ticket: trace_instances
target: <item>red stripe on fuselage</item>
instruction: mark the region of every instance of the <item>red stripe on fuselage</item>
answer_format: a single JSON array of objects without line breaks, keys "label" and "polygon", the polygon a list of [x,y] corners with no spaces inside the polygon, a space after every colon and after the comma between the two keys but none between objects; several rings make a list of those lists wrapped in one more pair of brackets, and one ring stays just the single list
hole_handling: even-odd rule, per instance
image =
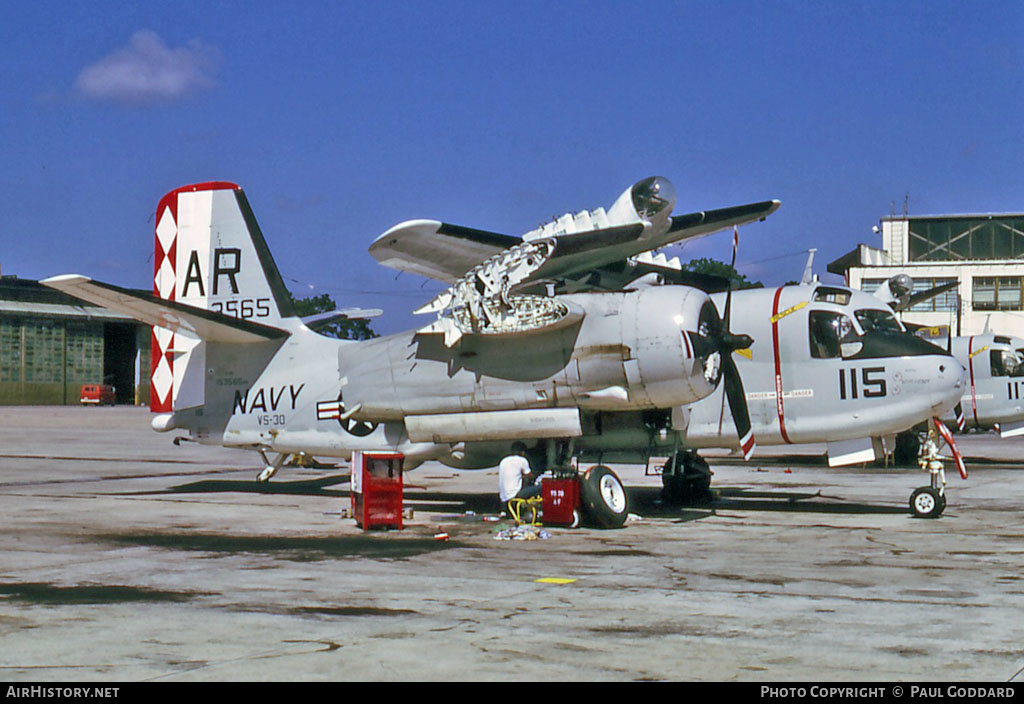
[{"label": "red stripe on fuselage", "polygon": [[975,388],[975,383],[973,367],[973,344],[974,336],[970,336],[968,350],[969,362],[970,385],[972,409],[976,426],[981,427],[978,419],[976,399]]},{"label": "red stripe on fuselage", "polygon": [[785,443],[793,444],[786,433],[784,412],[783,393],[778,325],[779,320],[775,318],[778,312],[781,293],[783,289],[781,287],[775,292],[772,309],[772,333],[775,373],[776,404],[781,436]]}]

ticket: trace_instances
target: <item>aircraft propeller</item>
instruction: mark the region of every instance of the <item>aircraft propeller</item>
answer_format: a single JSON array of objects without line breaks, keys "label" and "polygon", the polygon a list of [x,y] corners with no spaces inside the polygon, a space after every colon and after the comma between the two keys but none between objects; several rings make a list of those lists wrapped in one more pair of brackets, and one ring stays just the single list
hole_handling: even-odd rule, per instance
[{"label": "aircraft propeller", "polygon": [[[736,350],[749,348],[753,343],[753,339],[747,334],[734,334],[731,330],[731,311],[732,285],[727,290],[724,312],[720,319],[714,312],[707,315],[702,311],[699,327],[700,333],[708,343],[707,355],[718,352],[720,376],[724,384],[724,391],[737,432],[739,443],[745,459],[749,459],[756,445],[752,430],[745,392],[739,372],[732,355]],[[731,265],[735,265],[738,236],[734,227],[733,251]]]}]

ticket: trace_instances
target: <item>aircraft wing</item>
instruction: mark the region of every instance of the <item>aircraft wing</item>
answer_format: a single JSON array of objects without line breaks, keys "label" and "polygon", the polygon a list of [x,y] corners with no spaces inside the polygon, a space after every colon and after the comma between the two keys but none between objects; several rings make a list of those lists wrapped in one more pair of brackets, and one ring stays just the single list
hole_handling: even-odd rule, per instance
[{"label": "aircraft wing", "polygon": [[[779,201],[771,200],[739,206],[672,216],[666,228],[652,228],[642,222],[558,235],[550,237],[553,247],[541,266],[535,268],[528,278],[517,281],[520,286],[539,279],[555,280],[623,262],[630,257],[671,244],[713,233],[734,225],[740,225],[763,219],[779,208]],[[369,247],[370,254],[383,265],[452,284],[471,269],[526,241],[521,238],[458,226],[431,220],[414,220],[399,224],[379,236]]]},{"label": "aircraft wing", "polygon": [[46,285],[107,309],[122,313],[148,324],[173,330],[207,341],[249,344],[284,338],[288,335],[287,331],[177,302],[160,299],[153,295],[129,290],[110,284],[94,281],[87,277],[73,274],[53,277],[39,282]]},{"label": "aircraft wing", "polygon": [[504,250],[521,243],[521,239],[517,237],[482,231],[432,220],[411,220],[396,225],[378,237],[370,246],[369,253],[383,265],[401,271],[418,274],[429,278],[451,283],[470,269]]},{"label": "aircraft wing", "polygon": [[959,286],[959,281],[954,281],[922,291],[911,294],[906,302],[895,302],[890,304],[896,312],[901,312],[909,309],[918,304],[955,288]]}]

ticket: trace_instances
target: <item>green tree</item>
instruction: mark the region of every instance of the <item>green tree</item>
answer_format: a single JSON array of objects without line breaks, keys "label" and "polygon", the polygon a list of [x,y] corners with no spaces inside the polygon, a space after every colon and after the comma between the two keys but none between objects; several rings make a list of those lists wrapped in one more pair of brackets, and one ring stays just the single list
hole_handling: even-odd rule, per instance
[{"label": "green tree", "polygon": [[[316,329],[322,335],[340,339],[363,340],[378,337],[377,333],[373,331],[367,319],[341,319]],[[297,298],[289,291],[289,296],[293,303],[296,315],[303,317],[336,310],[337,306],[334,300],[326,293],[305,298]]]},{"label": "green tree", "polygon": [[736,284],[739,289],[758,288],[764,287],[762,282],[752,282],[747,279],[746,275],[739,273],[734,267],[729,264],[708,258],[697,258],[683,264],[683,270],[696,273],[716,276],[728,279]]}]

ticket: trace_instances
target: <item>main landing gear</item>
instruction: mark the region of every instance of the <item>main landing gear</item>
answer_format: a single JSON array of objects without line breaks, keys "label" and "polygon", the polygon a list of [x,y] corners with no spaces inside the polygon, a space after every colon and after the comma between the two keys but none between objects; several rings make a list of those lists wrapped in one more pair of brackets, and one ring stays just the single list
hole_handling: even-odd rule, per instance
[{"label": "main landing gear", "polygon": [[946,506],[945,488],[946,484],[943,461],[943,457],[939,453],[937,436],[934,429],[930,429],[927,438],[921,446],[918,462],[921,469],[930,473],[930,485],[917,488],[912,493],[909,502],[910,509],[914,516],[920,518],[938,518],[943,512]]},{"label": "main landing gear", "polygon": [[662,481],[663,485],[662,496],[665,501],[674,504],[707,504],[715,499],[710,488],[712,473],[706,461],[693,450],[675,452],[668,460],[662,469]]},{"label": "main landing gear", "polygon": [[257,477],[257,481],[262,483],[267,481],[274,476],[284,463],[288,456],[286,453],[279,453],[273,462],[269,460],[264,452],[260,449],[259,453],[264,462],[265,468],[261,471]]},{"label": "main landing gear", "polygon": [[625,524],[628,517],[628,501],[626,492],[619,478],[609,467],[597,465],[584,472],[580,477],[580,490],[585,519],[602,528],[618,528]]}]

